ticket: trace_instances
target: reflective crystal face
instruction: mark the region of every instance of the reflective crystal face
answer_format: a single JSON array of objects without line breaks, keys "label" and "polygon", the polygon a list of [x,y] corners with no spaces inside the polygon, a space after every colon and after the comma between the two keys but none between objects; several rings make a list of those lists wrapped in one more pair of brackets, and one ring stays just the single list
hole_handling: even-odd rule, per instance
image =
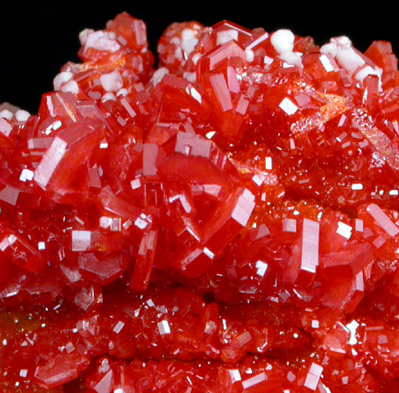
[{"label": "reflective crystal face", "polygon": [[301,37],[286,29],[268,33],[262,27],[250,30],[226,20],[208,28],[197,22],[174,23],[165,30],[158,43],[158,69],[154,69],[154,56],[148,49],[145,22],[121,12],[100,31],[84,30],[80,35],[79,63],[67,62],[54,79],[54,91],[43,94],[37,115],[6,105],[0,105],[0,392],[194,393],[399,392],[398,317],[399,279],[398,260],[399,232],[399,78],[397,60],[388,41],[375,41],[364,54],[354,48],[348,36],[337,37],[319,48],[310,37]]}]

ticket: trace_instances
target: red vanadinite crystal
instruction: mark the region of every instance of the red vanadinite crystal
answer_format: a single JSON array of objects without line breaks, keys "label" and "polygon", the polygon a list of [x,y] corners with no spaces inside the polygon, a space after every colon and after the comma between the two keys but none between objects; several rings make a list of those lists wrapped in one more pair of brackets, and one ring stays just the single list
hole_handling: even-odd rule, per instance
[{"label": "red vanadinite crystal", "polygon": [[399,269],[399,76],[396,59],[389,42],[375,41],[364,54],[355,49],[348,37],[339,37],[318,48],[310,37],[299,37],[285,29],[270,34],[260,28],[249,30],[226,20],[208,28],[196,22],[174,23],[164,33],[158,43],[159,67],[154,69],[154,57],[148,49],[145,23],[122,12],[101,31],[85,30],[81,34],[80,64],[67,63],[54,79],[54,91],[44,94],[36,116],[8,105],[0,107],[0,392],[177,393],[324,393],[399,392]]}]

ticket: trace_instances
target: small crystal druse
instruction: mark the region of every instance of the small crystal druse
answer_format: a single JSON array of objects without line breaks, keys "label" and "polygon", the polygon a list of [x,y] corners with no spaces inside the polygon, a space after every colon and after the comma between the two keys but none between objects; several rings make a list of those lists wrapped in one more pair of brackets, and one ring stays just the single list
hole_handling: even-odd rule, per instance
[{"label": "small crystal druse", "polygon": [[285,28],[269,34],[262,27],[250,30],[225,20],[209,28],[196,22],[174,23],[163,34],[158,43],[159,68],[154,69],[154,56],[148,49],[145,23],[122,12],[101,31],[85,30],[80,34],[79,64],[68,62],[54,79],[54,91],[43,94],[37,115],[5,105],[0,110],[0,392],[176,393],[374,393],[399,392],[399,78],[397,60],[388,41],[374,41],[364,54],[354,48],[348,37],[337,37],[319,48],[310,37],[300,37]]}]

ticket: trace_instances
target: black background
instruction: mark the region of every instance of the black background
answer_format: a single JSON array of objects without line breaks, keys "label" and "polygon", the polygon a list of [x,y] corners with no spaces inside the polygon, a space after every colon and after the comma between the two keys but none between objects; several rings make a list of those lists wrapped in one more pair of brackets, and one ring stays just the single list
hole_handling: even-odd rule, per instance
[{"label": "black background", "polygon": [[102,29],[107,21],[123,10],[146,22],[151,49],[155,52],[158,39],[166,27],[173,22],[196,20],[208,27],[225,18],[248,28],[261,27],[270,32],[280,28],[289,28],[299,36],[313,36],[317,44],[321,45],[329,41],[330,37],[342,35],[348,36],[359,50],[365,51],[374,39],[391,41],[395,54],[399,55],[398,13],[383,2],[374,2],[368,5],[361,3],[322,1],[316,3],[280,1],[271,2],[266,0],[259,2],[247,0],[242,3],[188,0],[181,3],[163,1],[162,4],[147,0],[124,2],[120,1],[104,2],[94,1],[34,2],[28,6],[18,2],[2,2],[0,9],[0,102],[7,101],[31,112],[36,113],[42,93],[52,90],[52,80],[63,64],[70,60],[78,61],[76,54],[79,48],[78,34],[85,28]]}]

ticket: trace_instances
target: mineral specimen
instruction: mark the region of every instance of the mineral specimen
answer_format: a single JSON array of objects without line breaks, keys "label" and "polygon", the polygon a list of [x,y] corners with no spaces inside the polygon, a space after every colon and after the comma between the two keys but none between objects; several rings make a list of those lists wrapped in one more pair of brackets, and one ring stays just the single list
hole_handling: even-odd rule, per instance
[{"label": "mineral specimen", "polygon": [[348,37],[337,37],[319,48],[310,37],[300,37],[285,28],[269,34],[262,27],[250,30],[225,20],[209,28],[195,22],[173,23],[158,42],[159,67],[154,69],[154,57],[148,49],[145,23],[123,12],[99,31],[85,29],[80,35],[79,64],[68,62],[54,78],[54,91],[43,94],[37,115],[9,106],[0,110],[0,390],[5,392],[172,393],[265,393],[398,392],[399,388],[399,267],[399,74],[390,43],[376,40],[364,54],[354,48]]}]

